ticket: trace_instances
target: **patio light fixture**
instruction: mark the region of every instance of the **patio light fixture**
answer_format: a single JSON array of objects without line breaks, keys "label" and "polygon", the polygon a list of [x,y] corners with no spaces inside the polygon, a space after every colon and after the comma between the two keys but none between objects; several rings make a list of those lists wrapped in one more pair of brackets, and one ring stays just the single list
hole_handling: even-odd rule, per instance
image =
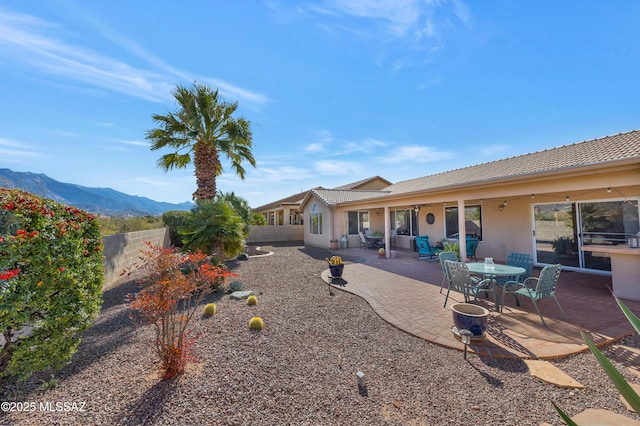
[{"label": "patio light fixture", "polygon": [[468,346],[471,342],[472,333],[470,330],[464,329],[460,329],[459,332],[461,340],[464,345],[464,358],[466,361],[467,357],[467,350]]},{"label": "patio light fixture", "polygon": [[567,195],[565,200],[567,201],[565,202],[570,202],[570,197],[571,196]]},{"label": "patio light fixture", "polygon": [[415,205],[413,209],[417,215],[417,212],[418,214],[420,210],[420,206],[419,205]]},{"label": "patio light fixture", "polygon": [[611,189],[609,186],[607,189],[607,193],[611,193]]}]

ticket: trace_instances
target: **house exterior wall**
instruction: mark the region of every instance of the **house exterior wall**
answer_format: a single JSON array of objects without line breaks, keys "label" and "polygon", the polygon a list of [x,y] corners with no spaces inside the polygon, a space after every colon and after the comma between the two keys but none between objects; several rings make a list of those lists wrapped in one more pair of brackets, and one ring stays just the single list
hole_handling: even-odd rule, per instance
[{"label": "house exterior wall", "polygon": [[[324,227],[322,236],[310,236],[305,228],[305,243],[329,248],[329,238],[339,238],[346,233],[347,211],[369,210],[372,231],[385,231],[385,208],[408,208],[420,206],[418,217],[420,235],[428,235],[434,242],[443,239],[445,230],[445,206],[481,205],[483,238],[479,244],[476,253],[477,258],[492,257],[499,261],[504,261],[510,252],[519,252],[533,254],[534,246],[533,230],[534,226],[533,205],[539,203],[556,203],[565,202],[567,195],[572,202],[635,199],[640,198],[640,164],[617,167],[595,167],[591,169],[569,170],[551,175],[531,176],[526,179],[515,179],[500,182],[480,183],[465,188],[406,196],[384,197],[339,205],[333,212],[333,222],[328,217],[328,208],[323,213]],[[410,249],[413,237],[397,236],[395,246]],[[305,205],[305,221],[308,220],[308,211],[313,203],[324,206],[320,200],[314,199]],[[349,247],[359,246],[358,236],[349,236]],[[426,221],[426,215],[430,212],[434,214],[435,222],[430,226]],[[506,199],[508,205],[499,209]],[[607,188],[613,189],[608,193]]]},{"label": "house exterior wall", "polygon": [[[320,247],[330,247],[330,241],[333,237],[339,240],[340,236],[335,236],[332,232],[335,220],[332,216],[330,208],[325,204],[314,196],[306,205],[303,211],[304,229],[304,241],[305,245]],[[322,234],[311,234],[311,213],[314,204],[317,206],[318,212],[322,213]]]}]

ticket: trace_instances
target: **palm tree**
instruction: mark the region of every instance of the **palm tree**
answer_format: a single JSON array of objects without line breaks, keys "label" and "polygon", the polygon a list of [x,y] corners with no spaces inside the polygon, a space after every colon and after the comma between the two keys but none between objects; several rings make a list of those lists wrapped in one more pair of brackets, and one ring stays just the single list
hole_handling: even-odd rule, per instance
[{"label": "palm tree", "polygon": [[194,200],[214,199],[217,193],[216,179],[223,171],[219,154],[224,154],[230,161],[232,169],[242,180],[246,175],[241,162],[246,161],[255,167],[256,163],[252,153],[252,133],[249,121],[241,117],[237,118],[232,117],[238,107],[238,103],[226,103],[217,92],[205,85],[195,83],[191,89],[178,85],[173,94],[178,104],[178,112],[163,115],[155,114],[151,117],[159,127],[147,131],[145,138],[151,142],[151,151],[167,147],[175,150],[175,152],[163,155],[156,164],[166,172],[174,168],[186,168],[192,161],[195,169],[197,188],[193,195]]}]

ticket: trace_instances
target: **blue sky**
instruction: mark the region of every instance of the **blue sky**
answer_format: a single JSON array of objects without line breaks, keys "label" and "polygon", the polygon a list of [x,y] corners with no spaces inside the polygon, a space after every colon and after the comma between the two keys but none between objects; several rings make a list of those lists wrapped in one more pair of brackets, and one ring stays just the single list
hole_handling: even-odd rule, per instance
[{"label": "blue sky", "polygon": [[155,164],[162,152],[150,151],[144,135],[153,125],[152,114],[176,111],[171,93],[177,84],[190,86],[194,80],[218,89],[226,100],[239,102],[239,113],[253,124],[255,169],[247,165],[247,176],[243,182],[228,169],[218,180],[218,189],[244,197],[254,207],[318,186],[331,187],[378,175],[395,182],[640,128],[640,3],[634,0],[563,2],[409,0],[227,1],[31,1],[2,2],[0,9],[0,167],[46,174],[60,181],[89,186],[106,187],[160,201],[179,202],[190,200],[196,184],[192,169],[164,173]]}]

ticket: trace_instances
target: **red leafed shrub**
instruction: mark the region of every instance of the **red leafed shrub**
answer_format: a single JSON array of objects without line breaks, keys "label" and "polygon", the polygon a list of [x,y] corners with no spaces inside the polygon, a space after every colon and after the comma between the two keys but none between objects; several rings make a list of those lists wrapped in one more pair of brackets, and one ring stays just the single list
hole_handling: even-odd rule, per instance
[{"label": "red leafed shrub", "polygon": [[160,360],[160,366],[163,380],[172,378],[184,372],[185,364],[192,359],[190,352],[194,338],[189,335],[187,327],[203,298],[219,285],[227,276],[236,276],[223,266],[217,266],[211,263],[206,255],[199,253],[180,253],[172,249],[159,248],[148,243],[149,249],[143,250],[139,266],[134,264],[130,271],[135,267],[136,272],[141,269],[147,274],[140,281],[143,286],[142,290],[136,294],[129,294],[131,317],[136,324],[153,324],[155,329],[154,349]]}]

